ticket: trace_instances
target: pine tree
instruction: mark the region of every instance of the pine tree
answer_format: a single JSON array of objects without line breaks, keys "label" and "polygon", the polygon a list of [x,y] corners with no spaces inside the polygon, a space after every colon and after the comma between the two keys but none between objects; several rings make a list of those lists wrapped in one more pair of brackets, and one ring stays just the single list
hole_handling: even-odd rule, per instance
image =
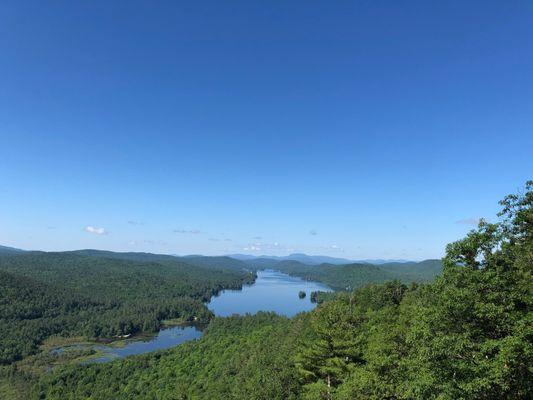
[{"label": "pine tree", "polygon": [[358,336],[356,330],[359,324],[352,316],[349,302],[343,301],[327,302],[319,308],[311,319],[312,338],[301,346],[301,350],[296,358],[296,364],[303,381],[307,385],[308,398],[320,398],[331,399],[335,389],[348,374],[353,365],[362,362],[358,344]]}]

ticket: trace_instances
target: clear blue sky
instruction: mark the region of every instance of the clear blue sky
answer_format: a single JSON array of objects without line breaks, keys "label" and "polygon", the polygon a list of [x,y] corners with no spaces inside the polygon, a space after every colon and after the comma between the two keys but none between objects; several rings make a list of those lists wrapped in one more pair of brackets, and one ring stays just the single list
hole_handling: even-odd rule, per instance
[{"label": "clear blue sky", "polygon": [[445,244],[463,236],[479,216],[494,219],[499,198],[520,188],[533,173],[533,3],[529,1],[273,1],[198,1],[194,2],[100,1],[3,1],[0,7],[0,244],[33,249],[56,250],[91,248],[185,254],[190,253],[219,254],[235,252],[277,254],[300,252],[356,258],[425,258],[442,256]]}]

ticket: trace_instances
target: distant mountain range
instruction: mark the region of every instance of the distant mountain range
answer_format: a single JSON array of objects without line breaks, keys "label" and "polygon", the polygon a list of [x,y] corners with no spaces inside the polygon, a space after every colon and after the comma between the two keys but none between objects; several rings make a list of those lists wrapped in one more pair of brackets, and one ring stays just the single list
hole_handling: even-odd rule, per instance
[{"label": "distant mountain range", "polygon": [[271,256],[265,255],[257,256],[246,254],[231,254],[227,256],[239,260],[247,261],[261,259],[267,259],[281,261],[287,260],[296,261],[309,265],[330,264],[337,265],[354,264],[352,263],[378,265],[388,263],[406,263],[412,261],[400,259],[373,259],[355,260],[343,258],[339,258],[320,255],[309,255],[301,253],[294,253],[287,256]]},{"label": "distant mountain range", "polygon": [[[89,255],[107,256],[111,258],[118,258],[118,254],[121,258],[138,260],[143,258],[147,261],[152,261],[155,256],[160,257],[172,257],[179,258],[190,264],[206,264],[206,261],[216,261],[228,264],[229,258],[236,260],[243,261],[247,263],[253,260],[255,264],[272,264],[272,261],[297,261],[303,264],[310,265],[330,264],[335,265],[358,264],[367,264],[378,265],[394,263],[414,263],[410,260],[400,259],[367,259],[357,260],[319,255],[310,255],[302,253],[294,253],[287,256],[282,256],[264,255],[258,256],[247,254],[232,254],[221,256],[214,256],[192,255],[181,256],[173,254],[169,255],[157,254],[138,252],[135,253],[131,252],[120,253],[109,251],[86,249],[88,250],[77,250],[73,252]],[[0,254],[19,253],[26,252],[26,250],[0,245]]]},{"label": "distant mountain range", "polygon": [[24,250],[11,247],[5,246],[0,245],[0,254],[17,253],[22,253],[26,251]]},{"label": "distant mountain range", "polygon": [[136,252],[117,252],[89,249],[61,252],[26,251],[10,247],[0,246],[0,256],[11,257],[21,255],[31,255],[39,257],[49,254],[68,257],[73,255],[147,263],[184,268],[191,267],[197,267],[204,270],[219,271],[230,271],[234,273],[241,273],[245,271],[256,271],[264,269],[273,269],[306,279],[320,281],[336,289],[352,289],[370,283],[379,283],[397,279],[405,283],[430,281],[442,272],[442,260],[426,260],[419,262],[400,260],[367,259],[359,261],[318,255],[309,255],[297,253],[282,257],[276,256],[262,256],[258,257],[244,254],[234,254],[227,256],[208,256],[196,255],[182,256]]}]

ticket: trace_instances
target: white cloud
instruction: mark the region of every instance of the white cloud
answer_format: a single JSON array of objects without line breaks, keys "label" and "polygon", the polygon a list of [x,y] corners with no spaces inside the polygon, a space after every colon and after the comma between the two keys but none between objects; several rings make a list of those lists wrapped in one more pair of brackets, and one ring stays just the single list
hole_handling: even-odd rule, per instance
[{"label": "white cloud", "polygon": [[319,247],[322,251],[337,252],[344,252],[344,249],[336,244],[330,244],[332,245],[325,246],[321,246]]},{"label": "white cloud", "polygon": [[277,254],[288,252],[290,253],[296,251],[292,247],[284,245],[278,242],[267,243],[256,241],[258,242],[251,243],[241,249],[245,251],[274,253]]},{"label": "white cloud", "polygon": [[89,233],[90,233],[98,235],[105,235],[108,233],[104,228],[100,227],[99,228],[91,226],[87,226],[84,230]]},{"label": "white cloud", "polygon": [[246,251],[261,251],[261,247],[254,245],[250,245],[252,246],[244,247],[243,250]]}]

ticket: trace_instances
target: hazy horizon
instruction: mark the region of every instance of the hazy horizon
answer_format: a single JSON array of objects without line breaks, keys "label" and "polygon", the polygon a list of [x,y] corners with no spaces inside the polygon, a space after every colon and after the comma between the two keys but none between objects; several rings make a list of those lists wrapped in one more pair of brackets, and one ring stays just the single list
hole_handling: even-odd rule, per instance
[{"label": "hazy horizon", "polygon": [[[295,253],[279,254],[280,255],[270,254],[235,253],[208,254],[196,253],[185,253],[181,254],[173,253],[160,253],[147,251],[146,253],[169,255],[179,257],[201,256],[214,257],[231,257],[237,259],[241,258],[238,256],[253,258],[284,258],[301,255],[311,257],[326,257],[336,259],[351,261],[381,261],[398,262],[413,261],[415,262],[427,260],[428,259],[407,259],[385,258],[367,258],[355,259],[348,257],[342,257],[330,256],[323,254]],[[120,250],[113,250],[98,248],[87,248],[65,249],[46,250],[37,248],[23,248],[12,246],[7,246],[4,244],[0,243],[0,247],[12,248],[16,250],[29,251],[58,252],[63,252],[88,250],[119,252],[142,252],[144,251]]]}]

